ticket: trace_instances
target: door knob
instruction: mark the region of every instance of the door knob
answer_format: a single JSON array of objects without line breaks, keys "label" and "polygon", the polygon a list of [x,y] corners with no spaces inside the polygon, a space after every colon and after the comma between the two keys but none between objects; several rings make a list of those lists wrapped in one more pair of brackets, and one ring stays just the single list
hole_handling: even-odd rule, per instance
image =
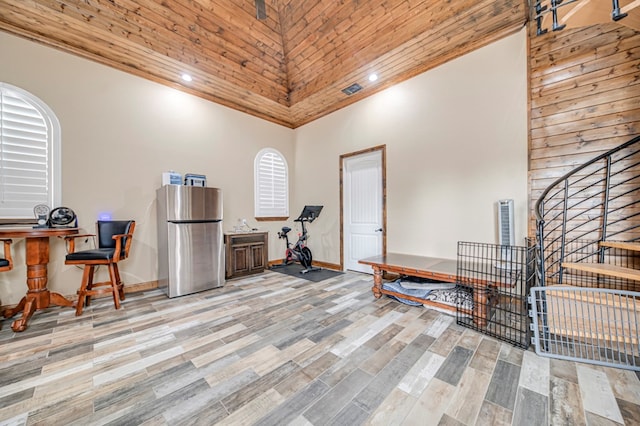
[{"label": "door knob", "polygon": [[381,228],[379,228],[374,231],[376,232],[381,232],[384,230]]}]

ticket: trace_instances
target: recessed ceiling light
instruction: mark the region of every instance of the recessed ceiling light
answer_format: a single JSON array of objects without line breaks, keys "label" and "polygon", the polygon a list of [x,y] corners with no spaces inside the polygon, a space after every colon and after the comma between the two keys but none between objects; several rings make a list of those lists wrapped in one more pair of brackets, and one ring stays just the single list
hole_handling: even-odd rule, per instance
[{"label": "recessed ceiling light", "polygon": [[192,77],[189,74],[183,73],[181,76],[182,79],[187,82],[191,82],[192,81]]},{"label": "recessed ceiling light", "polygon": [[373,73],[369,75],[369,78],[368,76],[370,82],[375,82],[378,78],[377,74]]}]

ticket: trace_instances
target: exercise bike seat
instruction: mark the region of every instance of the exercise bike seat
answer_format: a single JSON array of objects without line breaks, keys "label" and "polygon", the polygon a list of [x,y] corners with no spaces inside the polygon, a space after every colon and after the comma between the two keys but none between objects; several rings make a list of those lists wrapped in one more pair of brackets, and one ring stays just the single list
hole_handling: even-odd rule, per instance
[{"label": "exercise bike seat", "polygon": [[284,236],[289,232],[291,231],[291,228],[286,226],[283,226],[281,232],[278,233],[279,237],[281,233],[282,236]]}]

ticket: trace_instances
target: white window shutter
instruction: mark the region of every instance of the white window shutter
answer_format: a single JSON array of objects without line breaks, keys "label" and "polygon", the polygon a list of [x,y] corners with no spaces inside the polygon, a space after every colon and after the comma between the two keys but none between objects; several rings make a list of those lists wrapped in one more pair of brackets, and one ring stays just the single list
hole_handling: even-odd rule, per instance
[{"label": "white window shutter", "polygon": [[52,121],[47,112],[38,102],[19,90],[14,90],[8,85],[0,84],[0,218],[34,218],[33,207],[38,204],[48,204],[52,209],[55,201],[52,169],[54,156],[52,142],[56,130],[52,124],[56,119]]},{"label": "white window shutter", "polygon": [[287,164],[283,156],[278,151],[268,148],[259,152],[255,161],[255,217],[284,217],[288,216],[288,171]]}]

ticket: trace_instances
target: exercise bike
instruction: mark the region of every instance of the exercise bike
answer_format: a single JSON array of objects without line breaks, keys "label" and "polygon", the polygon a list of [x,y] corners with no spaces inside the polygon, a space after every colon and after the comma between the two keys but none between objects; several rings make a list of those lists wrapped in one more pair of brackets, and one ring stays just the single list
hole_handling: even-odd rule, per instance
[{"label": "exercise bike", "polygon": [[304,274],[310,272],[322,270],[321,268],[312,266],[312,255],[311,251],[306,245],[308,236],[305,223],[312,223],[319,215],[324,206],[305,206],[300,215],[294,222],[301,222],[302,232],[299,234],[296,243],[292,246],[289,241],[288,234],[292,229],[286,226],[277,234],[279,239],[285,239],[286,247],[285,257],[281,265],[275,265],[275,267],[281,266],[285,266],[297,261],[305,268],[300,273]]}]

